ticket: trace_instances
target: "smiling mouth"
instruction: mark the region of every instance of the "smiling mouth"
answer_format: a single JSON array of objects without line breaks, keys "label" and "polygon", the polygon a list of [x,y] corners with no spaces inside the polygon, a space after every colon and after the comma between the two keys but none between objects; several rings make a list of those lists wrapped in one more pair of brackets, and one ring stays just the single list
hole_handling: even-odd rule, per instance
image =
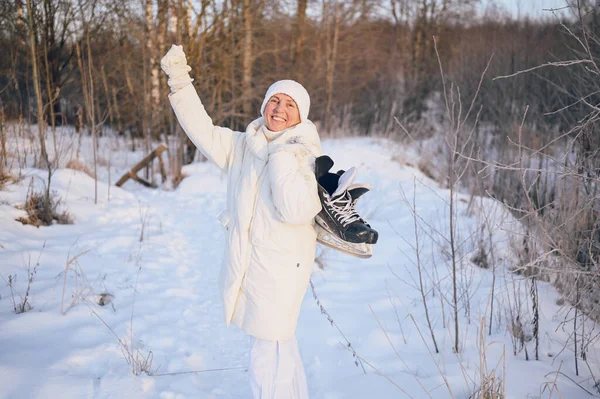
[{"label": "smiling mouth", "polygon": [[286,122],[286,120],[280,117],[274,116],[273,116],[270,118],[277,122]]}]

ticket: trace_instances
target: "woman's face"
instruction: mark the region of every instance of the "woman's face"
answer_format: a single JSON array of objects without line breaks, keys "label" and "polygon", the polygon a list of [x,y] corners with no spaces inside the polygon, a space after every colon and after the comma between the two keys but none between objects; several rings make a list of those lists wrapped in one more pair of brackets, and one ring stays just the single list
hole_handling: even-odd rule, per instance
[{"label": "woman's face", "polygon": [[291,97],[285,94],[279,93],[272,96],[268,101],[265,107],[264,116],[266,121],[266,125],[269,130],[276,132],[283,130],[296,125],[300,123],[300,117],[297,105]]}]

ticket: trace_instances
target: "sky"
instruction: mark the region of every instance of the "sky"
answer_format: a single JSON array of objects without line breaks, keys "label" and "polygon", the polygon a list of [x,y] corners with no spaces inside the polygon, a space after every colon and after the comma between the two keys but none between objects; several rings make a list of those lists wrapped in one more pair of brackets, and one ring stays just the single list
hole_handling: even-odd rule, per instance
[{"label": "sky", "polygon": [[531,17],[540,17],[551,16],[551,12],[544,10],[552,9],[556,9],[564,7],[566,2],[565,0],[483,0],[484,7],[490,4],[497,4],[508,10],[516,17],[521,17],[527,15]]}]

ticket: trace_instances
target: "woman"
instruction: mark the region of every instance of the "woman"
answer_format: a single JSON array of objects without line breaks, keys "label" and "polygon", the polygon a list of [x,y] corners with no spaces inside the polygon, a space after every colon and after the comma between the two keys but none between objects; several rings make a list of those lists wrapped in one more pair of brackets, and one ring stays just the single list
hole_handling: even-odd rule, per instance
[{"label": "woman", "polygon": [[193,87],[185,55],[181,46],[173,46],[161,61],[161,67],[169,77],[170,94],[169,99],[182,128],[202,153],[227,174],[227,209],[218,217],[227,230],[227,242],[220,279],[226,325],[232,323],[255,338],[250,354],[250,374],[252,390],[255,398],[265,399],[284,398],[308,398],[306,380],[295,337],[295,332],[301,304],[307,287],[315,255],[316,235],[313,225],[314,217],[321,209],[314,172],[314,159],[322,154],[319,137],[315,127],[308,119],[310,100],[308,93],[299,83],[289,80],[275,82],[267,91],[261,109],[261,117],[250,123],[244,133],[213,125]]}]

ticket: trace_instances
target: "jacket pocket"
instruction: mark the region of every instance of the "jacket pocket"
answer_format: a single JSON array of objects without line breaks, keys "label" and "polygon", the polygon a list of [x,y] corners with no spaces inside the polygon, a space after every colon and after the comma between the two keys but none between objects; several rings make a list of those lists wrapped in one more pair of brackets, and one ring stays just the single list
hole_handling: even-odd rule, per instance
[{"label": "jacket pocket", "polygon": [[303,254],[297,254],[285,251],[281,249],[274,249],[262,246],[255,246],[252,250],[253,255],[248,274],[255,288],[257,284],[263,287],[270,284],[270,289],[263,291],[264,296],[269,296],[268,292],[274,293],[279,292],[278,297],[281,300],[289,295],[293,295],[298,286],[302,287],[302,282],[308,278],[312,269],[312,261],[314,257],[308,251]]}]

